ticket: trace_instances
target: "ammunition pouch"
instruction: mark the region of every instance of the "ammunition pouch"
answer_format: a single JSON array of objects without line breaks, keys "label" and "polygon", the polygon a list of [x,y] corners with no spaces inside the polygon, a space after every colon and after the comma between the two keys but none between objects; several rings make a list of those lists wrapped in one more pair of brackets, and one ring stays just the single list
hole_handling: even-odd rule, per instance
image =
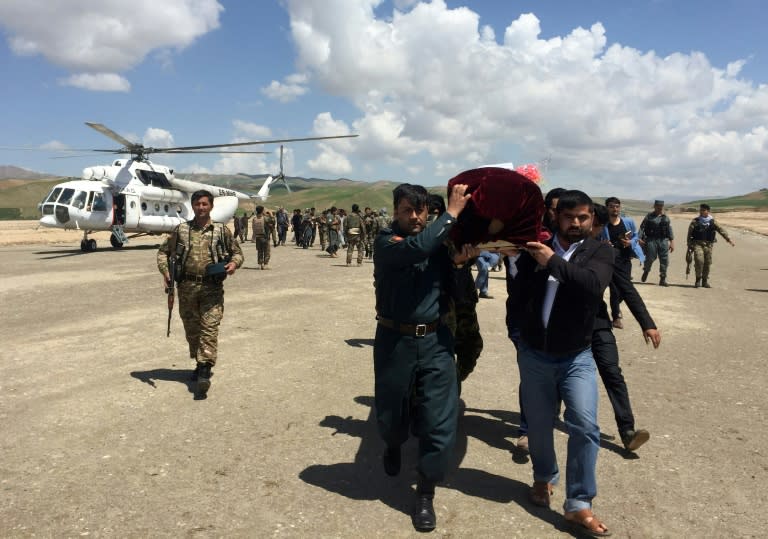
[{"label": "ammunition pouch", "polygon": [[209,264],[205,269],[205,275],[206,279],[210,282],[220,283],[224,281],[227,277],[225,266],[226,266],[226,262],[221,262],[214,264]]}]

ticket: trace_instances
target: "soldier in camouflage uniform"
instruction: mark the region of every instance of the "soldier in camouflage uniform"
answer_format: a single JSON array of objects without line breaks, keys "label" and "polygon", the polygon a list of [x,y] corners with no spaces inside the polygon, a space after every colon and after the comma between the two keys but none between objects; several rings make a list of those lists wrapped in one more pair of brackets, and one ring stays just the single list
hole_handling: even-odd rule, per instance
[{"label": "soldier in camouflage uniform", "polygon": [[711,288],[708,280],[712,259],[712,250],[713,244],[716,240],[716,233],[720,234],[732,247],[736,245],[729,237],[725,230],[721,228],[709,214],[711,207],[707,204],[700,204],[700,216],[693,219],[689,226],[687,237],[688,250],[693,251],[696,278],[695,287]]},{"label": "soldier in camouflage uniform", "polygon": [[251,226],[252,234],[252,239],[255,244],[257,252],[257,261],[261,270],[269,269],[268,266],[270,260],[271,252],[269,237],[269,223],[268,218],[264,213],[264,207],[260,205],[256,207],[256,213],[252,220]]},{"label": "soldier in camouflage uniform", "polygon": [[372,251],[373,243],[377,230],[375,216],[370,207],[366,207],[364,210],[363,220],[366,232],[364,240],[365,258],[370,259],[372,258]]},{"label": "soldier in camouflage uniform", "polygon": [[[210,218],[214,197],[209,191],[201,190],[193,193],[191,200],[195,218],[178,226],[163,242],[157,254],[157,265],[167,287],[173,283],[172,278],[178,282],[179,312],[184,325],[190,356],[197,363],[192,380],[197,382],[197,397],[204,399],[210,386],[211,368],[215,365],[217,358],[218,329],[223,315],[223,280],[243,264],[244,258],[239,244],[227,226],[214,222]],[[169,275],[169,256],[176,256],[178,261],[176,276]]]},{"label": "soldier in camouflage uniform", "polygon": [[317,228],[321,250],[325,250],[327,246],[328,231],[327,226],[325,215],[328,210],[324,210],[324,211],[317,213],[314,218]]},{"label": "soldier in camouflage uniform", "polygon": [[344,219],[344,235],[347,245],[347,250],[346,265],[350,266],[355,248],[356,246],[358,251],[357,262],[358,267],[362,265],[364,254],[364,239],[366,236],[366,230],[365,225],[357,204],[353,204],[351,213]]}]

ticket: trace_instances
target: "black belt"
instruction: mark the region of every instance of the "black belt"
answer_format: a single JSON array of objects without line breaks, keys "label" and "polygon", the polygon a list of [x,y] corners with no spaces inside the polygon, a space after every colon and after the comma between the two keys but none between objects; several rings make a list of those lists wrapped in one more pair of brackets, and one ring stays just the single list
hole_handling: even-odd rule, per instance
[{"label": "black belt", "polygon": [[406,324],[380,317],[377,317],[378,324],[386,328],[397,331],[404,335],[419,337],[423,337],[436,331],[440,323],[439,319],[429,323],[421,324]]},{"label": "black belt", "polygon": [[185,273],[182,280],[185,281],[189,281],[197,283],[207,283],[214,282],[216,276],[212,275],[199,275],[191,273]]}]

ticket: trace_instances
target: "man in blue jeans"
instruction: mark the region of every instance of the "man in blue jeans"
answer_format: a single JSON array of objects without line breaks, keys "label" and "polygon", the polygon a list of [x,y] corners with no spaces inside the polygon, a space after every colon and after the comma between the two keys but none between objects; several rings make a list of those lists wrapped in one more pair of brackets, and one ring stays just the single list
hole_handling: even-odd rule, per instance
[{"label": "man in blue jeans", "polygon": [[590,237],[594,209],[592,201],[584,192],[573,190],[561,193],[556,210],[556,233],[548,243],[528,242],[522,252],[507,251],[513,266],[507,274],[508,295],[507,308],[508,323],[520,330],[518,357],[521,379],[521,395],[528,422],[528,438],[534,478],[529,500],[536,505],[549,506],[553,490],[560,477],[554,446],[555,410],[560,399],[565,405],[564,418],[569,435],[566,471],[565,519],[579,527],[581,532],[596,536],[609,535],[608,529],[592,512],[592,499],[597,495],[596,466],[600,437],[597,415],[598,398],[596,368],[591,349],[592,336],[596,315],[613,272],[613,248]]},{"label": "man in blue jeans", "polygon": [[495,267],[498,263],[500,258],[499,254],[482,250],[476,261],[477,275],[475,281],[475,285],[479,292],[479,298],[492,299],[492,297],[488,293],[489,273],[490,269]]}]

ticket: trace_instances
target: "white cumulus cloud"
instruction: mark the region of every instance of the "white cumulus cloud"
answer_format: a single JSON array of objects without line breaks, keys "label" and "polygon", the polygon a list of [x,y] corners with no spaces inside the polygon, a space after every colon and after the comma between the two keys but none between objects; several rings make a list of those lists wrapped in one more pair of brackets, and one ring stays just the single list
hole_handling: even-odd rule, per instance
[{"label": "white cumulus cloud", "polygon": [[261,89],[261,93],[270,98],[285,103],[293,101],[308,92],[307,82],[309,78],[304,74],[294,74],[285,78],[285,82],[281,82],[274,80],[267,86]]},{"label": "white cumulus cloud", "polygon": [[93,91],[120,92],[126,92],[130,91],[130,82],[120,75],[113,73],[80,73],[59,80],[60,85],[70,86]]},{"label": "white cumulus cloud", "polygon": [[87,89],[117,91],[129,91],[128,81],[116,74],[128,70],[142,62],[149,52],[157,51],[164,64],[168,63],[167,51],[179,51],[191,44],[194,40],[219,27],[219,16],[223,8],[216,0],[135,0],[128,5],[120,0],[73,0],[50,2],[19,0],[5,0],[0,3],[0,24],[5,28],[10,49],[17,55],[41,55],[54,64],[76,73],[64,83]]},{"label": "white cumulus cloud", "polygon": [[[379,0],[285,0],[300,73],[306,73],[313,85],[353,103],[359,115],[348,123],[361,135],[348,150],[348,157],[415,167],[430,160],[435,180],[445,180],[461,170],[492,161],[512,160],[530,163],[551,154],[550,181],[581,182],[586,190],[653,196],[654,192],[672,193],[698,184],[715,193],[721,186],[744,192],[764,186],[767,161],[765,132],[768,124],[768,89],[738,77],[746,60],[735,58],[725,66],[717,67],[701,52],[679,52],[663,56],[616,42],[608,43],[607,30],[599,21],[544,40],[541,36],[541,20],[533,13],[522,14],[507,23],[499,42],[491,28],[479,26],[480,15],[466,7],[449,9],[444,0],[399,2],[390,14],[378,13]],[[330,167],[337,159],[325,152],[311,166]]]}]

